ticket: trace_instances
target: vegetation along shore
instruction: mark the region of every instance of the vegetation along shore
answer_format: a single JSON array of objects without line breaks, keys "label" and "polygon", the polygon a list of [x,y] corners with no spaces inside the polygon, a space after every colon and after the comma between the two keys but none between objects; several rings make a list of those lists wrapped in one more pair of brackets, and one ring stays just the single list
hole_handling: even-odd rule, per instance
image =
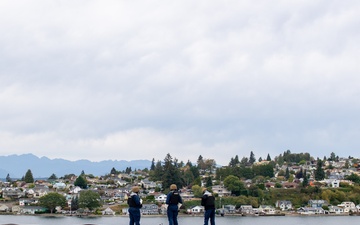
[{"label": "vegetation along shore", "polygon": [[165,203],[170,184],[176,184],[185,203],[180,208],[180,215],[187,216],[202,215],[204,208],[199,204],[203,186],[215,194],[217,212],[218,216],[270,216],[305,215],[358,215],[360,210],[360,159],[353,157],[341,157],[332,152],[321,159],[312,157],[309,153],[293,153],[289,149],[273,158],[269,155],[256,159],[254,153],[250,152],[249,157],[244,157],[240,159],[237,155],[230,159],[227,166],[217,166],[215,159],[207,159],[200,155],[196,163],[179,161],[168,153],[162,161],[153,159],[149,168],[138,170],[129,167],[121,171],[116,170],[117,165],[109,169],[109,173],[102,176],[95,176],[84,171],[79,174],[67,174],[59,176],[50,172],[49,177],[45,179],[35,179],[29,167],[21,179],[12,179],[8,173],[6,180],[0,183],[0,214],[28,215],[101,216],[122,216],[127,215],[127,198],[132,186],[136,185],[140,187],[141,191],[140,195],[143,200],[142,215],[147,216],[157,216],[166,214],[167,205]]}]

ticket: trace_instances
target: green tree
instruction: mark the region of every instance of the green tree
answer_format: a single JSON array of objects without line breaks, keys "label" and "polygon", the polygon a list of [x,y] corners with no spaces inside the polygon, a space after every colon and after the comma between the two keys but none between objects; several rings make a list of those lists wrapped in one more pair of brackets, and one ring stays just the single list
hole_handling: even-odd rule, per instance
[{"label": "green tree", "polygon": [[79,200],[78,196],[74,196],[76,197],[72,197],[71,202],[70,210],[77,210],[79,207]]},{"label": "green tree", "polygon": [[114,175],[117,174],[117,170],[113,167],[110,172],[110,174]]},{"label": "green tree", "polygon": [[244,190],[246,190],[244,185],[242,181],[237,177],[233,175],[230,175],[224,179],[224,186],[235,195],[238,196],[241,194],[244,194]]},{"label": "green tree", "polygon": [[151,163],[150,170],[153,171],[155,170],[155,159],[153,158]]},{"label": "green tree", "polygon": [[81,176],[78,176],[74,183],[74,185],[79,187],[83,189],[86,189],[87,187],[87,182],[83,175],[79,175]]},{"label": "green tree", "polygon": [[303,187],[307,187],[309,185],[309,181],[308,177],[306,173],[306,170],[304,170],[303,179],[302,185]]},{"label": "green tree", "polygon": [[352,181],[355,183],[360,184],[360,176],[354,173],[353,173],[350,175],[345,177],[345,179]]},{"label": "green tree", "polygon": [[235,167],[239,165],[240,161],[239,160],[238,155],[236,155],[235,158],[231,158],[230,162],[229,163],[230,168],[231,167]]},{"label": "green tree", "polygon": [[24,177],[24,181],[27,183],[34,183],[34,180],[33,175],[30,169],[28,169]]},{"label": "green tree", "polygon": [[252,150],[250,153],[249,162],[251,165],[256,161],[255,156]]},{"label": "green tree", "polygon": [[89,190],[85,190],[87,191],[81,191],[80,194],[79,200],[78,200],[80,209],[81,208],[87,208],[90,210],[96,209],[102,205],[101,202],[100,195],[96,192]]},{"label": "green tree", "polygon": [[320,181],[325,179],[325,172],[322,167],[323,165],[323,164],[322,160],[318,159],[317,162],[317,166],[315,172],[315,180]]},{"label": "green tree", "polygon": [[289,167],[287,167],[285,172],[285,176],[286,180],[288,180],[290,176],[289,169]]},{"label": "green tree", "polygon": [[179,169],[174,165],[174,162],[171,155],[168,153],[165,158],[164,161],[164,170],[163,168],[164,173],[162,177],[163,187],[165,188],[169,188],[171,184],[176,184],[178,188],[181,188],[183,184],[180,173]]},{"label": "green tree", "polygon": [[59,206],[64,207],[66,204],[66,198],[62,195],[60,194],[55,192],[51,192],[39,198],[39,205],[44,207],[50,210],[50,211],[52,214],[55,208],[55,207]]},{"label": "green tree", "polygon": [[202,187],[201,187],[198,185],[193,185],[192,188],[192,192],[194,193],[194,197],[201,197],[202,195]]},{"label": "green tree", "polygon": [[47,179],[50,180],[56,180],[57,178],[57,177],[54,173]]},{"label": "green tree", "polygon": [[261,165],[253,166],[253,168],[252,168],[255,175],[256,176],[272,177],[274,177],[274,172],[273,165],[269,163],[270,164],[265,165]]},{"label": "green tree", "polygon": [[271,158],[269,154],[267,155],[267,159],[265,160],[270,161],[271,161]]},{"label": "green tree", "polygon": [[9,174],[7,174],[6,178],[6,182],[12,182],[12,179],[11,179]]},{"label": "green tree", "polygon": [[206,180],[206,187],[212,187],[212,185],[213,185],[211,176],[208,176]]},{"label": "green tree", "polygon": [[334,152],[331,152],[330,157],[328,160],[331,161],[336,161],[336,156]]}]

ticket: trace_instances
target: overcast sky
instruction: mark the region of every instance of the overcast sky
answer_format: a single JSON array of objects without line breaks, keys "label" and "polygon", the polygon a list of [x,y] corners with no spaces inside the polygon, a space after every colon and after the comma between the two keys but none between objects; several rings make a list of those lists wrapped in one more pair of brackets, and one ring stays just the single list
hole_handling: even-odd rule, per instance
[{"label": "overcast sky", "polygon": [[257,159],[268,154],[273,158],[289,149],[293,153],[307,152],[316,157],[330,156],[331,151],[340,156],[360,157],[360,13],[360,0],[310,0],[235,0],[201,0],[149,1],[143,0],[87,1],[23,1],[1,0],[0,8],[0,155],[32,153],[40,157],[61,158],[70,160],[87,159],[92,161],[149,159],[163,160],[167,153],[180,160],[196,162],[200,154],[207,159],[215,159],[218,164],[226,165],[234,155],[249,157],[251,150]]}]

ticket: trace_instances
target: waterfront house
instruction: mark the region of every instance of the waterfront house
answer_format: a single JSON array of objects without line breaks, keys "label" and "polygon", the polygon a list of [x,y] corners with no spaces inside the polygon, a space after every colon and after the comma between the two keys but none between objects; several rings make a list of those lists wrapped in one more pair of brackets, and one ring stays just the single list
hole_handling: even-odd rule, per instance
[{"label": "waterfront house", "polygon": [[115,215],[115,213],[111,208],[107,207],[106,209],[102,211],[102,215]]},{"label": "waterfront house", "polygon": [[259,213],[261,213],[269,215],[275,214],[276,211],[275,210],[274,206],[270,205],[260,205],[259,209]]},{"label": "waterfront house", "polygon": [[20,213],[25,214],[29,214],[44,213],[46,212],[46,209],[44,207],[36,206],[25,206],[21,208]]},{"label": "waterfront house", "polygon": [[296,211],[299,213],[305,215],[310,215],[321,214],[325,214],[325,210],[323,208],[319,207],[301,207]]},{"label": "waterfront house", "polygon": [[7,205],[3,204],[0,204],[0,212],[9,212],[10,210],[10,209]]},{"label": "waterfront house", "polygon": [[226,214],[234,214],[236,211],[236,206],[234,205],[225,205],[224,204],[223,209]]},{"label": "waterfront house", "polygon": [[327,206],[330,204],[325,200],[309,200],[308,203],[309,206],[313,208],[324,207],[322,206]]},{"label": "waterfront house", "polygon": [[142,208],[140,210],[143,215],[158,215],[159,213],[159,209],[157,205],[155,204],[143,204]]},{"label": "waterfront house", "polygon": [[355,203],[349,201],[347,202],[343,202],[340,204],[338,206],[344,209],[344,213],[357,212],[358,212],[358,210],[355,205]]},{"label": "waterfront house", "polygon": [[344,209],[342,207],[334,206],[329,206],[329,213],[332,214],[344,214]]},{"label": "waterfront house", "polygon": [[293,207],[291,201],[283,200],[279,200],[275,203],[275,207],[277,207],[281,209],[283,211],[287,210],[291,210]]},{"label": "waterfront house", "polygon": [[17,205],[13,205],[15,206],[12,206],[11,211],[14,213],[19,213],[21,211],[21,207]]},{"label": "waterfront house", "polygon": [[202,206],[194,206],[196,207],[192,207],[190,210],[190,213],[195,214],[203,213],[204,211],[204,207]]},{"label": "waterfront house", "polygon": [[252,214],[254,213],[252,205],[241,205],[239,209],[240,213],[243,214]]}]

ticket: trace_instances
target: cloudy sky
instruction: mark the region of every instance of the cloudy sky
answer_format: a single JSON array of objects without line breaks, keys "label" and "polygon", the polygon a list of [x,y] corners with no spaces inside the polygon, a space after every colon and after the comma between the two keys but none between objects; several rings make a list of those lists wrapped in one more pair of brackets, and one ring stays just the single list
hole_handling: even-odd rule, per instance
[{"label": "cloudy sky", "polygon": [[216,160],[218,164],[227,164],[235,155],[248,157],[252,150],[256,158],[274,157],[289,149],[294,153],[307,152],[316,157],[330,156],[331,151],[341,156],[359,157],[360,141],[360,60],[360,1],[314,0],[255,0],[204,0],[154,1],[136,0],[98,1],[94,0],[64,1],[51,1],[45,0],[23,1],[1,0],[0,8],[0,155],[32,153],[39,156],[72,160],[85,159],[96,161],[112,159],[124,160],[147,159],[163,160],[167,153],[180,160],[195,162],[199,155]]}]

